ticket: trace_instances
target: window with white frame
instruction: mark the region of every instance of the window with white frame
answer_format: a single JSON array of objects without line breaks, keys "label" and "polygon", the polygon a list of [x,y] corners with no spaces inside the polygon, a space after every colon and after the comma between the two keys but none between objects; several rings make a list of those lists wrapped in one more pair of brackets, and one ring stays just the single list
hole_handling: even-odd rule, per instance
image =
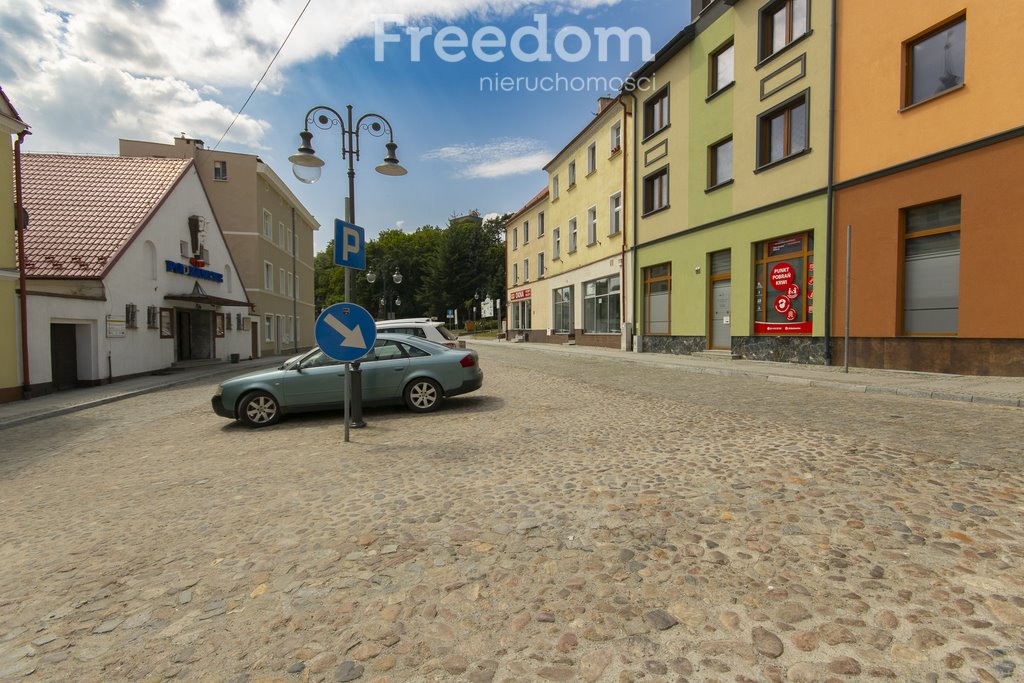
[{"label": "window with white frame", "polygon": [[294,253],[294,231],[291,227],[287,228],[286,245],[286,251],[290,254]]},{"label": "window with white frame", "polygon": [[227,181],[228,179],[227,161],[214,161],[213,172],[214,180],[221,181]]},{"label": "window with white frame", "polygon": [[610,128],[610,150],[609,154],[610,156],[615,154],[621,150],[622,137],[621,136],[621,122],[617,122]]},{"label": "window with white frame", "polygon": [[529,282],[530,278],[529,269],[529,259],[523,259],[523,279],[524,283]]},{"label": "window with white frame", "polygon": [[576,184],[576,164],[575,160],[569,162],[568,167],[568,188],[573,188]]},{"label": "window with white frame", "polygon": [[552,177],[552,187],[551,192],[552,200],[557,200],[559,197],[559,177],[557,174]]},{"label": "window with white frame", "polygon": [[282,248],[287,248],[285,244],[285,226],[284,222],[279,222],[278,240],[278,246]]},{"label": "window with white frame", "polygon": [[512,235],[512,246],[513,250],[518,250],[518,228],[513,228]]},{"label": "window with white frame", "polygon": [[556,227],[553,231],[552,236],[552,249],[553,259],[560,259],[560,249],[561,245],[560,240],[560,228]]},{"label": "window with white frame", "polygon": [[588,333],[605,334],[620,332],[620,275],[615,275],[583,283],[583,292],[584,331]]},{"label": "window with white frame", "polygon": [[513,285],[519,285],[519,276],[518,263],[513,263],[513,269],[512,273],[513,279]]},{"label": "window with white frame", "polygon": [[264,289],[267,291],[273,291],[273,265],[268,262],[264,262]]},{"label": "window with white frame", "polygon": [[295,292],[294,287],[293,273],[289,272],[287,275],[287,290],[286,295],[290,298],[294,297]]},{"label": "window with white frame", "polygon": [[543,211],[538,214],[538,225],[537,234],[538,238],[543,237],[545,233],[545,215]]},{"label": "window with white frame", "polygon": [[180,256],[186,260],[192,256],[189,243],[188,241],[183,240],[179,242]]},{"label": "window with white frame", "polygon": [[553,301],[552,332],[558,334],[568,334],[573,332],[573,286],[567,286],[553,290]]},{"label": "window with white frame", "polygon": [[523,243],[524,245],[529,243],[530,236],[529,235],[529,220],[523,222]]},{"label": "window with white frame", "polygon": [[622,228],[622,211],[621,192],[611,196],[609,202],[609,235],[614,235],[619,233]]},{"label": "window with white frame", "polygon": [[539,252],[537,256],[538,272],[538,278],[543,278],[545,275],[545,256],[543,252]]},{"label": "window with white frame", "polygon": [[285,315],[277,315],[276,320],[279,338],[282,344],[287,341],[287,328],[285,324]]},{"label": "window with white frame", "polygon": [[596,143],[592,143],[588,146],[587,153],[587,173],[588,175],[592,173],[596,170],[597,154],[596,147]]},{"label": "window with white frame", "polygon": [[576,251],[577,247],[577,219],[574,217],[568,221],[569,234],[568,253],[572,253]]},{"label": "window with white frame", "polygon": [[265,341],[270,342],[274,341],[274,316],[269,314],[264,316],[265,337]]},{"label": "window with white frame", "polygon": [[279,293],[283,294],[286,293],[287,285],[286,272],[284,268],[279,268],[279,281],[278,285],[279,289]]},{"label": "window with white frame", "polygon": [[263,211],[263,224],[262,228],[264,237],[270,240],[273,240],[273,220],[271,212],[265,208]]},{"label": "window with white frame", "polygon": [[588,246],[595,244],[597,241],[597,211],[596,206],[588,209],[587,216],[587,242]]}]

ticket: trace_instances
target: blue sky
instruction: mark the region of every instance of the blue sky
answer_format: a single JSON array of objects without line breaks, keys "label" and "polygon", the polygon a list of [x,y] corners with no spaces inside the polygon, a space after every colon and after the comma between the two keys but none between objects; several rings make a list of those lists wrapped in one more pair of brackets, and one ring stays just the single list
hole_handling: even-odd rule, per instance
[{"label": "blue sky", "polygon": [[[357,222],[372,236],[389,227],[411,231],[424,224],[443,225],[449,216],[475,209],[484,214],[515,211],[546,184],[542,166],[585,126],[597,109],[597,98],[614,91],[573,87],[556,92],[492,92],[480,78],[526,78],[531,86],[546,76],[624,78],[644,61],[639,39],[631,41],[627,61],[620,61],[615,39],[608,61],[600,61],[595,27],[639,28],[649,34],[651,51],[656,51],[689,22],[689,3],[684,0],[581,0],[553,3],[518,0],[352,0],[343,4],[313,0],[272,70],[219,148],[260,154],[323,224],[315,245],[318,252],[331,237],[333,218],[342,217],[347,178],[339,131],[316,131],[313,146],[327,163],[321,182],[306,186],[294,179],[287,157],[294,152],[306,110],[317,104],[382,114],[392,122],[400,160],[410,173],[398,179],[374,173],[384,154],[383,141],[363,134],[361,160],[356,163]],[[114,0],[70,0],[57,7],[37,0],[18,0],[0,11],[0,39],[26,46],[20,54],[0,57],[0,83],[33,131],[26,150],[43,152],[116,153],[118,137],[166,142],[183,131],[213,147],[269,62],[306,1],[238,0],[155,0],[128,5]],[[536,14],[546,16],[551,61],[527,63],[515,58],[507,46],[500,61],[486,63],[467,46],[464,60],[452,63],[437,56],[433,34],[421,42],[421,62],[412,61],[412,40],[405,27],[461,30],[471,38],[483,27],[492,26],[509,38],[520,28],[537,25]],[[402,42],[383,44],[383,60],[375,60],[374,20],[385,14],[405,14],[404,24],[385,24]],[[585,57],[579,62],[566,61],[555,52],[555,37],[564,26],[589,35],[592,45],[588,53],[577,36],[564,40],[565,51]],[[522,49],[535,53],[538,43],[525,38]]]}]

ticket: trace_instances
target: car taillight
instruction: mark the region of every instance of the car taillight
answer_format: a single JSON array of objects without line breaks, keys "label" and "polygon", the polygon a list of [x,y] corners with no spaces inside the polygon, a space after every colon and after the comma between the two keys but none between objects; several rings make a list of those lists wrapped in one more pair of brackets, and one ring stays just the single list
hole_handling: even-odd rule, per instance
[{"label": "car taillight", "polygon": [[467,355],[460,360],[460,365],[465,368],[473,367],[476,363],[475,358],[471,355]]},{"label": "car taillight", "polygon": [[456,348],[456,344],[453,342],[445,342],[443,345],[448,348],[452,349]]}]

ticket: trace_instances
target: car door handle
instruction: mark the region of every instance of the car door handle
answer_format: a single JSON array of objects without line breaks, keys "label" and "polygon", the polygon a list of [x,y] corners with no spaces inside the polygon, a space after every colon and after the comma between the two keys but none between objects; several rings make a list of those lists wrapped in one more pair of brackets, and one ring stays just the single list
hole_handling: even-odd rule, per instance
[{"label": "car door handle", "polygon": [[403,372],[405,368],[401,367],[397,367],[392,369],[396,372]]}]

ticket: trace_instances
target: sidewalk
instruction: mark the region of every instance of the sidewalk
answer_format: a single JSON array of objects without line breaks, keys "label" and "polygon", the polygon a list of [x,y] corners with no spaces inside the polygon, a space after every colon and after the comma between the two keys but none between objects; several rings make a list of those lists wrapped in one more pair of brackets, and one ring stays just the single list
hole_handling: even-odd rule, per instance
[{"label": "sidewalk", "polygon": [[294,354],[270,356],[234,364],[226,362],[211,363],[189,367],[161,370],[154,374],[144,375],[97,386],[57,392],[31,399],[0,404],[0,430],[18,425],[72,412],[190,382],[200,379],[222,375],[226,377],[279,365]]},{"label": "sidewalk", "polygon": [[[827,388],[865,393],[897,394],[910,397],[1024,408],[1024,378],[1008,377],[989,377],[853,368],[847,374],[837,367],[743,360],[722,360],[697,356],[626,352],[596,347],[512,342],[477,339],[466,337],[467,345],[534,353],[562,354],[566,357],[588,357],[674,369],[683,372],[762,378],[769,382]],[[19,425],[108,403],[209,377],[234,375],[278,365],[291,355],[281,355],[233,364],[224,362],[164,371],[156,375],[146,375],[99,386],[58,392],[28,400],[0,404],[0,430]]]},{"label": "sidewalk", "polygon": [[467,346],[509,347],[531,352],[564,354],[568,357],[577,356],[604,357],[621,361],[675,369],[679,371],[727,376],[760,377],[770,382],[827,388],[865,393],[897,394],[911,397],[1015,407],[1024,407],[1024,377],[990,377],[857,368],[851,368],[844,374],[842,366],[826,366],[760,361],[717,359],[698,356],[627,352],[588,346],[479,340],[467,337]]}]

